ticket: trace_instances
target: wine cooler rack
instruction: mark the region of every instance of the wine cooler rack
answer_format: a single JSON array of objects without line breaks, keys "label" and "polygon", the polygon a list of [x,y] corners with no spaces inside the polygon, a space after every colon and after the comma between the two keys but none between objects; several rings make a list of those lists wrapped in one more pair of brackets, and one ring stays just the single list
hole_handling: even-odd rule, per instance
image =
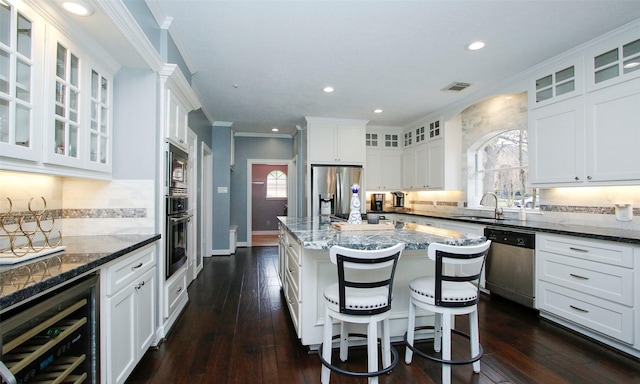
[{"label": "wine cooler rack", "polygon": [[95,383],[97,379],[97,332],[96,295],[97,277],[92,276],[68,288],[51,294],[35,303],[28,303],[23,311],[21,307],[0,315],[1,344],[1,360],[4,373],[2,383],[12,384],[14,383],[27,384]]}]

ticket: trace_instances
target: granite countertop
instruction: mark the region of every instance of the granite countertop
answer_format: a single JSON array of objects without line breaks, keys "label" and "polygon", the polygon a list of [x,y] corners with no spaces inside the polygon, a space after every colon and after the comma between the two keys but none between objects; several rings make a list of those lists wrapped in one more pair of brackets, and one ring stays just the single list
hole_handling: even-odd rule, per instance
[{"label": "granite countertop", "polygon": [[454,245],[469,245],[481,243],[485,240],[484,236],[469,234],[421,225],[406,223],[393,226],[389,230],[363,231],[339,230],[331,226],[331,222],[320,217],[295,218],[291,217],[278,217],[279,221],[297,238],[299,243],[306,249],[327,250],[336,245],[354,249],[364,249],[369,250],[386,248],[404,241],[406,250],[426,249],[430,243],[436,242]]},{"label": "granite countertop", "polygon": [[416,214],[401,212],[400,214],[407,215],[411,215],[417,218],[424,218],[445,219],[454,221],[465,222],[476,224],[482,224],[493,227],[497,227],[527,230],[533,232],[540,232],[604,240],[621,242],[633,244],[640,244],[640,230],[622,229],[571,224],[564,224],[535,221],[523,221],[512,219],[505,219],[497,220],[490,218],[478,218],[478,215],[461,215],[436,212],[432,212],[421,214]]},{"label": "granite countertop", "polygon": [[63,237],[60,245],[67,247],[65,251],[29,260],[16,264],[0,266],[0,311],[22,301],[76,277],[96,269],[106,263],[160,239],[160,235],[123,235]]}]

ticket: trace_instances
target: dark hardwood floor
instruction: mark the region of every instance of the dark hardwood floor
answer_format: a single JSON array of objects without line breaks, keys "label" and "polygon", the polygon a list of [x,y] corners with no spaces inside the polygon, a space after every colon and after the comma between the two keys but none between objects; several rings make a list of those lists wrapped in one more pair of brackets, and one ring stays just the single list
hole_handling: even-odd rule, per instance
[{"label": "dark hardwood floor", "polygon": [[[128,384],[189,383],[319,383],[321,365],[316,354],[310,353],[296,339],[277,278],[277,247],[272,247],[240,248],[234,256],[206,258],[202,272],[189,288],[190,302],[163,344],[157,349],[148,351],[128,380]],[[480,341],[484,348],[481,374],[474,374],[470,366],[453,366],[452,383],[640,383],[640,360],[626,356],[538,318],[535,312],[497,298],[483,297],[480,304]],[[440,383],[440,368],[438,364],[415,357],[411,366],[404,363],[404,347],[396,343],[401,361],[391,374],[381,377],[380,383]],[[365,381],[332,374],[330,383],[367,383]],[[362,349],[350,355],[350,359],[365,355]],[[467,320],[456,320],[463,331]],[[462,348],[454,344],[454,356]]]}]

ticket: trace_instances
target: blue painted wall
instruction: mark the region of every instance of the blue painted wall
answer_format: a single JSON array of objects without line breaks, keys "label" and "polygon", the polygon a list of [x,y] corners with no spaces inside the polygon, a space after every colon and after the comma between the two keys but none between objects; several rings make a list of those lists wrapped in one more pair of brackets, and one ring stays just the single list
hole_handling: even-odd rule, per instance
[{"label": "blue painted wall", "polygon": [[238,225],[238,242],[246,242],[248,237],[247,220],[247,159],[264,159],[291,160],[293,156],[293,140],[289,138],[272,138],[235,136],[235,169],[231,174],[231,194],[230,198],[231,214],[231,224]]}]

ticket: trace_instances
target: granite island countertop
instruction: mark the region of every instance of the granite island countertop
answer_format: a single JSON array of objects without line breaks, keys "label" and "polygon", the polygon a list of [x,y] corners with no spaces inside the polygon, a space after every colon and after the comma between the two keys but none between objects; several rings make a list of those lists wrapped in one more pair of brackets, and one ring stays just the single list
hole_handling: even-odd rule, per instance
[{"label": "granite island countertop", "polygon": [[339,230],[331,226],[330,221],[320,217],[310,217],[300,218],[279,216],[278,219],[305,249],[324,250],[329,250],[332,246],[337,245],[348,248],[369,250],[386,248],[401,242],[405,243],[405,250],[425,249],[433,242],[455,245],[473,245],[485,241],[485,237],[476,235],[409,223],[399,223],[388,230],[371,231],[367,230]]},{"label": "granite island countertop", "polygon": [[60,285],[76,277],[96,269],[102,265],[160,239],[160,234],[151,234],[147,235],[119,235],[97,236],[77,236],[63,237],[60,245],[67,246],[64,251],[14,264],[0,266],[0,311],[56,286]]}]

